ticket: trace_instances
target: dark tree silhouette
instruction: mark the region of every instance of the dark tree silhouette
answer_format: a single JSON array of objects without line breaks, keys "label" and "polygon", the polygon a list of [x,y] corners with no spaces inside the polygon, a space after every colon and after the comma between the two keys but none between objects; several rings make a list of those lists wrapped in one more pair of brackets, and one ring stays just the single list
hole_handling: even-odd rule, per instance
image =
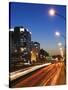
[{"label": "dark tree silhouette", "polygon": [[41,63],[45,63],[47,60],[46,61],[46,56],[49,56],[49,53],[43,49],[40,49],[40,51],[39,55],[40,61]]},{"label": "dark tree silhouette", "polygon": [[47,56],[49,56],[49,53],[43,49],[40,49],[40,55],[42,55],[46,57]]}]

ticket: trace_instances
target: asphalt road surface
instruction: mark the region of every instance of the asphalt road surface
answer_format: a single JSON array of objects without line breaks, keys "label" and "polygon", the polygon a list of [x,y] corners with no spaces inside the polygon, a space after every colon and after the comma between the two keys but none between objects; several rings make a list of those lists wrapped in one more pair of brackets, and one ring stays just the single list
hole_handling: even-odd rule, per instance
[{"label": "asphalt road surface", "polygon": [[62,85],[66,84],[66,79],[65,75],[66,77],[65,72],[65,66],[63,62],[59,62],[57,63],[51,64],[36,71],[31,74],[29,74],[26,78],[25,76],[18,81],[17,83],[12,86],[13,87],[15,88],[20,87],[28,87],[41,86],[47,86],[58,85]]}]

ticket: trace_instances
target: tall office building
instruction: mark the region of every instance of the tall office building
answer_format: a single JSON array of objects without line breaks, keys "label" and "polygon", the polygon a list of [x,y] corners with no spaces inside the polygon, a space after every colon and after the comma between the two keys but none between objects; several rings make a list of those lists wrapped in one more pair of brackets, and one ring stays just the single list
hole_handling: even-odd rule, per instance
[{"label": "tall office building", "polygon": [[19,53],[20,57],[19,57],[22,61],[23,59],[23,63],[24,62],[30,63],[30,58],[31,60],[30,56],[31,58],[30,49],[31,37],[31,33],[26,29],[22,27],[15,27],[14,30],[14,41],[16,42],[14,42]]},{"label": "tall office building", "polygon": [[[14,28],[14,31],[9,31],[10,34],[9,36],[10,36],[10,52],[12,52],[12,55],[11,55],[11,53],[10,53],[10,56],[13,56],[14,59],[14,61],[18,62],[17,61],[20,61],[23,62],[23,65],[24,63],[31,63],[31,48],[30,47],[31,47],[31,32],[28,31],[28,29],[25,29],[24,27],[16,27]],[[12,57],[11,57],[12,58]],[[15,57],[15,58],[14,57]]]}]

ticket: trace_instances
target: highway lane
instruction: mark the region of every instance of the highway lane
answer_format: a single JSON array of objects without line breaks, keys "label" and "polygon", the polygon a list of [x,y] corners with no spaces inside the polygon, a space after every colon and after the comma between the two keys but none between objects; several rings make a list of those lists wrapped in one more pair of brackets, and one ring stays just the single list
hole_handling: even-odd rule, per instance
[{"label": "highway lane", "polygon": [[15,71],[16,72],[11,72],[10,75],[10,80],[12,81],[16,79],[29,73],[37,70],[38,69],[43,67],[46,66],[50,65],[52,63],[47,63],[45,64],[33,66],[23,69]]},{"label": "highway lane", "polygon": [[[60,62],[52,64],[48,65],[50,66],[44,67],[35,72],[31,75],[30,75],[24,79],[22,79],[12,87],[16,88],[15,87],[17,88],[18,87],[26,87],[39,86],[53,85],[61,85],[63,83],[64,84],[65,83],[65,79],[62,80],[61,78],[63,78],[61,77],[65,78],[64,65],[64,63]],[[24,75],[24,77],[25,77],[25,76]],[[59,80],[59,78],[60,78],[60,79]]]}]

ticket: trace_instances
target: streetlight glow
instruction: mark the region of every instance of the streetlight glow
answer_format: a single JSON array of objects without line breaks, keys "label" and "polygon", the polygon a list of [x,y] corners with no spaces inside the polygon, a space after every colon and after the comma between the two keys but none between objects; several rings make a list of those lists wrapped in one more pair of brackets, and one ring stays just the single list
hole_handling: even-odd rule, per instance
[{"label": "streetlight glow", "polygon": [[49,11],[49,15],[54,16],[55,14],[55,10],[54,9],[50,9]]},{"label": "streetlight glow", "polygon": [[27,31],[29,31],[28,28]]},{"label": "streetlight glow", "polygon": [[58,46],[62,46],[62,42],[61,44],[59,41]]},{"label": "streetlight glow", "polygon": [[59,49],[62,51],[62,48]]},{"label": "streetlight glow", "polygon": [[16,52],[17,52],[16,48],[15,51]]},{"label": "streetlight glow", "polygon": [[56,31],[55,34],[56,36],[60,36],[60,32]]}]

